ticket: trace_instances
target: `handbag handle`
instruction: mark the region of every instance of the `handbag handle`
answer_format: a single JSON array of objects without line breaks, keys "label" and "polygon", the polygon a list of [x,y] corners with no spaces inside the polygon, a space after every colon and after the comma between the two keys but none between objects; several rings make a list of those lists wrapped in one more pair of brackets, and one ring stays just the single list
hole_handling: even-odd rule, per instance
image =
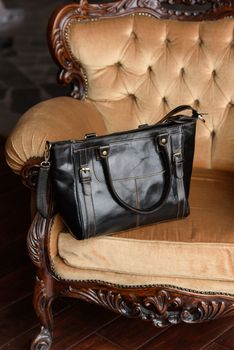
[{"label": "handbag handle", "polygon": [[99,148],[100,156],[103,161],[104,172],[107,184],[109,188],[112,195],[118,204],[119,203],[123,208],[127,209],[136,214],[152,214],[159,210],[164,204],[170,192],[171,187],[172,175],[171,166],[169,158],[168,149],[168,134],[164,134],[157,136],[157,141],[159,146],[162,159],[166,169],[165,174],[165,182],[162,195],[158,202],[151,207],[146,209],[140,209],[132,206],[127,203],[120,198],[115,189],[112,178],[108,159],[110,146],[102,146]]}]

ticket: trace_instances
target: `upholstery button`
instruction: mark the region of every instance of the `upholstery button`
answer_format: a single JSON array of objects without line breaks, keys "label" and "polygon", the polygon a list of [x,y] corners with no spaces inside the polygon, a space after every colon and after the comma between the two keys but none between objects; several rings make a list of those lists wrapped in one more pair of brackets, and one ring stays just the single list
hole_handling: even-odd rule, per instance
[{"label": "upholstery button", "polygon": [[195,99],[194,102],[195,105],[198,106],[200,105],[200,103],[198,99]]},{"label": "upholstery button", "polygon": [[234,102],[230,101],[229,104],[230,107],[233,107],[234,106]]},{"label": "upholstery button", "polygon": [[212,72],[212,76],[215,77],[216,77],[217,73],[216,70],[213,70]]},{"label": "upholstery button", "polygon": [[137,39],[137,34],[133,31],[132,30],[131,36],[135,39]]},{"label": "upholstery button", "polygon": [[162,100],[163,103],[167,103],[167,101],[166,97],[163,97]]},{"label": "upholstery button", "polygon": [[185,72],[184,68],[182,67],[180,70],[180,74],[183,76]]},{"label": "upholstery button", "polygon": [[131,98],[135,101],[137,98],[135,94],[129,94],[130,99]]},{"label": "upholstery button", "polygon": [[201,46],[204,44],[203,40],[200,38],[198,38],[198,45]]},{"label": "upholstery button", "polygon": [[167,45],[172,42],[171,41],[169,38],[165,38],[164,43],[165,41],[166,46]]},{"label": "upholstery button", "polygon": [[122,67],[122,63],[119,61],[115,64],[119,67]]},{"label": "upholstery button", "polygon": [[234,39],[233,39],[230,44],[232,48],[233,46],[234,48]]},{"label": "upholstery button", "polygon": [[150,65],[148,68],[149,73],[150,72],[152,72],[152,67]]}]

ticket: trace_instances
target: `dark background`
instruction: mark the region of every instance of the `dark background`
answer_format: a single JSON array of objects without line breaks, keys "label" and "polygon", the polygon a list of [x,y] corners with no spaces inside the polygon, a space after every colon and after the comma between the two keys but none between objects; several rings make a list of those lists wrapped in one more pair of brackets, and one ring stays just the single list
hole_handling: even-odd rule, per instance
[{"label": "dark background", "polygon": [[[26,14],[23,22],[11,30],[4,31],[0,29],[0,42],[5,40],[13,43],[11,47],[6,46],[5,48],[0,47],[0,137],[6,137],[12,129],[19,118],[28,108],[43,100],[57,96],[69,94],[69,88],[57,84],[56,79],[58,69],[56,65],[53,61],[48,50],[47,40],[46,36],[48,20],[54,9],[62,4],[73,2],[69,0],[2,0],[7,8],[22,8]],[[109,2],[112,0],[90,0],[90,3]]]},{"label": "dark background", "polygon": [[[62,4],[70,2],[61,0],[3,0],[5,5],[9,9],[20,8],[24,10],[25,14],[24,21],[11,29],[3,30],[0,28],[0,117],[0,137],[6,137],[12,129],[19,118],[28,108],[43,100],[57,96],[69,94],[69,88],[57,84],[56,80],[58,68],[51,58],[48,48],[46,35],[48,20],[54,9]],[[101,2],[97,0],[92,2]]]},{"label": "dark background", "polygon": [[48,20],[53,10],[59,5],[66,1],[52,0],[6,0],[5,4],[7,8],[22,8],[25,12],[25,17],[23,22],[10,30],[5,31],[1,30],[0,37],[3,43],[6,38],[6,43],[2,45],[0,53],[0,136],[7,136],[19,118],[28,108],[41,101],[49,98],[53,96],[63,95],[67,93],[68,89],[58,85],[56,82],[57,67],[51,58],[48,49],[46,36],[46,32]]}]

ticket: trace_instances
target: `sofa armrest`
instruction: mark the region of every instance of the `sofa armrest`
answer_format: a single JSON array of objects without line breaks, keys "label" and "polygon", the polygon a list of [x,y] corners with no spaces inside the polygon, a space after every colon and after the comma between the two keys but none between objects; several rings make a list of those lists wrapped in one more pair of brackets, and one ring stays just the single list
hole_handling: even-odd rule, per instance
[{"label": "sofa armrest", "polygon": [[42,158],[46,141],[54,141],[70,139],[82,139],[86,133],[93,132],[100,134],[106,133],[106,129],[105,124],[100,114],[92,103],[88,101],[81,101],[68,97],[60,97],[45,101],[33,107],[22,116],[8,139],[6,145],[6,158],[9,165],[14,172],[19,174],[26,163],[33,158]]}]

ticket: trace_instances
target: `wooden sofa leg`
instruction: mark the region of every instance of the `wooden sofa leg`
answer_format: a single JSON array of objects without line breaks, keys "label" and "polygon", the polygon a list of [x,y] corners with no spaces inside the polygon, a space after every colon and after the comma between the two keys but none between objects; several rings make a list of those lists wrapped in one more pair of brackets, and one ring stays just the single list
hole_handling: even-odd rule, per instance
[{"label": "wooden sofa leg", "polygon": [[36,276],[36,280],[33,301],[35,310],[38,317],[41,325],[41,329],[38,335],[34,339],[31,346],[31,350],[49,350],[52,344],[53,330],[53,318],[51,305],[54,298],[52,292],[53,288],[52,287],[52,280],[48,277],[44,280]]}]

